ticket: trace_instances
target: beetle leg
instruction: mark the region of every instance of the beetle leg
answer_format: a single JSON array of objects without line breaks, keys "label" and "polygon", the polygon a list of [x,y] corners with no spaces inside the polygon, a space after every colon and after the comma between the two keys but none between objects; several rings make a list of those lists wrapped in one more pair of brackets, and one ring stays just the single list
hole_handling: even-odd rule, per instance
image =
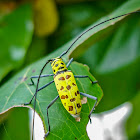
[{"label": "beetle leg", "polygon": [[[37,92],[43,89],[48,86],[54,82],[54,80],[50,82],[45,85],[37,90]],[[24,105],[28,105],[31,104],[32,101],[35,96],[35,94],[34,94],[30,101],[28,103],[24,103]]]},{"label": "beetle leg", "polygon": [[48,110],[56,101],[59,97],[59,95],[52,101],[51,102],[47,107],[46,109],[47,111],[47,115],[48,127],[48,131],[45,135],[44,138],[47,137],[50,131],[50,125],[49,121]]},{"label": "beetle leg", "polygon": [[[27,84],[30,85],[34,85],[33,77],[34,78],[38,78],[40,76],[36,75],[38,76],[32,76],[30,77],[31,83]],[[44,77],[53,76],[55,75],[53,74],[48,74],[46,75],[41,75],[40,78]]]},{"label": "beetle leg", "polygon": [[84,93],[80,92],[80,94],[84,96],[92,99],[96,101],[95,102],[93,108],[92,108],[88,117],[89,117],[90,122],[91,124],[91,115],[96,105],[98,100],[97,97]]},{"label": "beetle leg", "polygon": [[89,78],[89,80],[93,83],[91,84],[95,84],[99,82],[97,81],[92,81],[92,80],[89,76],[81,75],[74,75],[75,78]]},{"label": "beetle leg", "polygon": [[66,67],[68,68],[71,63],[72,63],[73,59],[72,57],[67,64]]},{"label": "beetle leg", "polygon": [[52,81],[43,86],[36,91],[39,91],[43,89],[48,86],[54,82],[54,80],[52,80]]}]

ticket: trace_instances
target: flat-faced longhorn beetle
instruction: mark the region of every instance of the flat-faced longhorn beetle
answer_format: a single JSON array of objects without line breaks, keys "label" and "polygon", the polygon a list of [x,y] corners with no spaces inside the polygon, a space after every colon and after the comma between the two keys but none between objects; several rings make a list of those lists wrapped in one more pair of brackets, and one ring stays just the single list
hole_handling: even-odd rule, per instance
[{"label": "flat-faced longhorn beetle", "polygon": [[[140,12],[140,11],[136,11],[134,12],[133,12],[125,14],[109,19],[91,27],[78,36],[70,46],[68,49],[58,56],[58,57],[47,60],[43,67],[42,68],[40,74],[37,76],[32,76],[30,85],[34,85],[33,77],[34,78],[38,78],[37,83],[36,89],[35,93],[29,102],[24,104],[24,105],[28,105],[32,103],[33,98],[35,98],[34,107],[34,115],[35,115],[36,98],[37,96],[38,91],[39,91],[45,88],[54,82],[55,82],[56,88],[58,92],[58,94],[51,102],[47,107],[47,115],[48,127],[48,131],[45,135],[45,137],[47,137],[50,131],[50,124],[49,120],[48,109],[55,103],[58,98],[60,98],[62,103],[64,107],[74,118],[79,119],[80,117],[81,108],[82,106],[80,98],[80,95],[82,95],[88,98],[95,100],[95,102],[88,116],[91,123],[91,115],[96,105],[98,100],[97,97],[84,93],[83,93],[79,91],[76,83],[75,78],[87,78],[92,82],[90,83],[95,84],[98,82],[96,81],[92,81],[90,77],[86,75],[73,75],[72,71],[68,70],[69,65],[72,63],[73,59],[72,57],[67,64],[65,64],[62,58],[64,55],[68,53],[68,52],[75,43],[85,34],[89,31],[98,26],[114,19],[131,14],[135,13]],[[54,79],[40,88],[38,88],[40,78],[44,77],[54,76]],[[51,74],[41,75],[44,69],[48,63],[51,63],[52,71],[53,69],[53,74]],[[33,130],[34,132],[34,116],[33,117]],[[33,138],[33,132],[32,133],[32,140]]]}]

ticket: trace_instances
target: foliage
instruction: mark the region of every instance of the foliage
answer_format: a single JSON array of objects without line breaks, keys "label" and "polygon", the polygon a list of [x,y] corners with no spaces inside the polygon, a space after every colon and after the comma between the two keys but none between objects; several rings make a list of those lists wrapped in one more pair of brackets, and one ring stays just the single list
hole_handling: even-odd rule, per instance
[{"label": "foliage", "polygon": [[[22,112],[18,111],[22,108],[8,110],[10,108],[17,107],[30,100],[35,91],[35,86],[27,86],[30,81],[30,76],[38,75],[42,67],[49,58],[56,57],[69,47],[72,42],[77,35],[89,27],[108,19],[119,15],[135,11],[140,9],[140,0],[120,1],[114,2],[106,1],[105,3],[102,1],[86,1],[82,2],[78,0],[73,3],[69,1],[57,0],[57,2],[51,1],[46,1],[42,0],[38,3],[33,1],[29,2],[23,0],[21,3],[14,1],[14,9],[11,5],[11,2],[1,2],[2,11],[0,21],[1,59],[0,78],[1,82],[0,95],[0,113],[2,114],[0,117],[0,127],[2,135],[1,139],[4,140],[9,138],[14,139],[20,135],[21,135],[23,139],[29,139],[28,119],[22,113],[28,114],[26,109]],[[71,49],[68,54],[64,57],[64,61],[67,62],[71,56],[78,62],[73,62],[70,68],[75,75],[89,75],[94,80],[93,74],[100,83],[92,86],[88,79],[78,79],[77,83],[80,91],[96,96],[100,102],[96,108],[96,112],[102,112],[113,108],[129,100],[133,105],[133,110],[126,124],[126,129],[128,137],[132,139],[139,138],[140,134],[138,128],[140,123],[138,105],[139,107],[139,92],[140,76],[139,71],[140,55],[139,51],[140,41],[140,26],[139,13],[137,13],[126,17],[119,18],[106,23],[92,30],[83,36]],[[81,123],[76,122],[66,111],[59,100],[49,109],[50,122],[51,126],[51,132],[47,139],[89,139],[86,133],[86,126],[88,122],[88,114],[94,103],[92,100],[88,99],[88,103],[82,106]],[[46,133],[47,131],[46,106],[56,97],[57,93],[54,83],[38,93],[36,110],[43,122]],[[17,118],[17,114],[19,114],[23,124],[23,129],[14,133],[11,128],[12,122],[15,122],[15,130],[19,127],[20,122]],[[40,87],[51,80],[51,78],[41,78]],[[49,65],[45,69],[44,73],[53,73]],[[35,26],[36,35],[33,34],[33,22]],[[22,135],[22,131],[25,131],[25,126],[27,127],[26,132],[27,135]],[[104,92],[104,96],[101,101],[103,94],[99,84],[101,86]],[[40,60],[36,61],[38,59],[46,55],[47,56]],[[29,106],[33,109],[33,103]],[[85,62],[88,66],[83,65]],[[46,7],[50,4],[49,8]]]},{"label": "foliage", "polygon": [[5,76],[12,70],[19,67],[23,62],[26,52],[31,42],[32,37],[33,33],[33,29],[32,12],[31,5],[25,5],[19,7],[15,10],[10,13],[5,15],[6,16],[1,16],[0,23],[0,39],[2,51],[0,51],[0,61],[1,65],[0,72],[0,82],[4,76]]}]

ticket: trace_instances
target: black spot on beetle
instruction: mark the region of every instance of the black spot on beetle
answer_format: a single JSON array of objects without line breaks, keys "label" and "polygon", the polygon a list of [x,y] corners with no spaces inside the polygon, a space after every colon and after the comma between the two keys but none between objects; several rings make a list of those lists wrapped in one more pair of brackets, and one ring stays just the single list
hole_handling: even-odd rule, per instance
[{"label": "black spot on beetle", "polygon": [[64,67],[59,67],[58,70],[64,69]]},{"label": "black spot on beetle", "polygon": [[66,97],[67,96],[63,95],[62,94],[61,99],[65,99]]},{"label": "black spot on beetle", "polygon": [[73,106],[69,106],[69,111],[73,111]]},{"label": "black spot on beetle", "polygon": [[54,66],[57,67],[59,65],[57,64]]},{"label": "black spot on beetle", "polygon": [[74,98],[70,99],[70,102],[74,102],[76,99],[77,98]]},{"label": "black spot on beetle", "polygon": [[77,107],[80,108],[81,108],[81,107],[80,103],[77,103]]},{"label": "black spot on beetle", "polygon": [[63,90],[64,88],[65,87],[61,86],[60,90]]},{"label": "black spot on beetle", "polygon": [[65,80],[65,78],[63,77],[61,77],[57,80]]},{"label": "black spot on beetle", "polygon": [[66,79],[69,79],[71,76],[72,75],[66,75]]},{"label": "black spot on beetle", "polygon": [[74,86],[76,86],[76,84],[74,83],[71,84]]},{"label": "black spot on beetle", "polygon": [[68,95],[66,95],[66,99],[68,99]]},{"label": "black spot on beetle", "polygon": [[71,86],[69,85],[66,87],[69,91],[71,88]]}]

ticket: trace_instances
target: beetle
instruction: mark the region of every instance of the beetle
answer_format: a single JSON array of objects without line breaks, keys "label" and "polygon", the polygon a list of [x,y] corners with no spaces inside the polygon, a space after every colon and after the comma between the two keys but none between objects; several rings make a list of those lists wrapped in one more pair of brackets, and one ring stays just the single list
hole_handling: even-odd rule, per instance
[{"label": "beetle", "polygon": [[[98,82],[96,81],[92,81],[92,80],[89,76],[85,75],[73,75],[72,71],[68,70],[69,65],[72,63],[73,59],[72,57],[67,64],[67,66],[64,62],[62,58],[62,56],[63,56],[68,53],[68,52],[75,43],[86,33],[94,28],[111,20],[124,16],[128,15],[133,13],[140,12],[140,11],[136,11],[134,12],[133,12],[125,14],[109,19],[91,27],[77,37],[73,43],[71,44],[69,48],[57,57],[52,59],[47,60],[45,64],[42,68],[40,73],[38,76],[34,76],[30,77],[31,81],[32,82],[28,85],[34,85],[33,77],[34,78],[38,78],[37,83],[36,89],[35,93],[31,99],[28,103],[24,103],[24,105],[28,105],[32,103],[33,98],[35,98],[34,107],[34,116],[35,114],[35,110],[36,102],[37,92],[45,88],[54,82],[59,95],[56,96],[47,107],[46,109],[47,111],[48,131],[45,135],[45,137],[47,137],[50,131],[50,126],[48,110],[56,101],[59,97],[60,98],[63,105],[66,110],[77,120],[80,118],[80,114],[82,105],[81,103],[80,96],[81,95],[92,99],[96,101],[95,102],[88,116],[91,123],[91,117],[90,119],[92,112],[93,112],[98,100],[97,97],[90,95],[86,93],[83,93],[79,91],[76,83],[75,78],[87,78],[92,82],[90,83],[95,84]],[[54,76],[54,79],[42,87],[40,88],[38,88],[40,78],[44,77]],[[53,69],[53,74],[51,74],[41,75],[44,69],[48,63],[51,63],[52,71]],[[33,130],[34,128],[34,118],[33,120]],[[32,140],[33,138],[33,131],[32,133]]]}]

